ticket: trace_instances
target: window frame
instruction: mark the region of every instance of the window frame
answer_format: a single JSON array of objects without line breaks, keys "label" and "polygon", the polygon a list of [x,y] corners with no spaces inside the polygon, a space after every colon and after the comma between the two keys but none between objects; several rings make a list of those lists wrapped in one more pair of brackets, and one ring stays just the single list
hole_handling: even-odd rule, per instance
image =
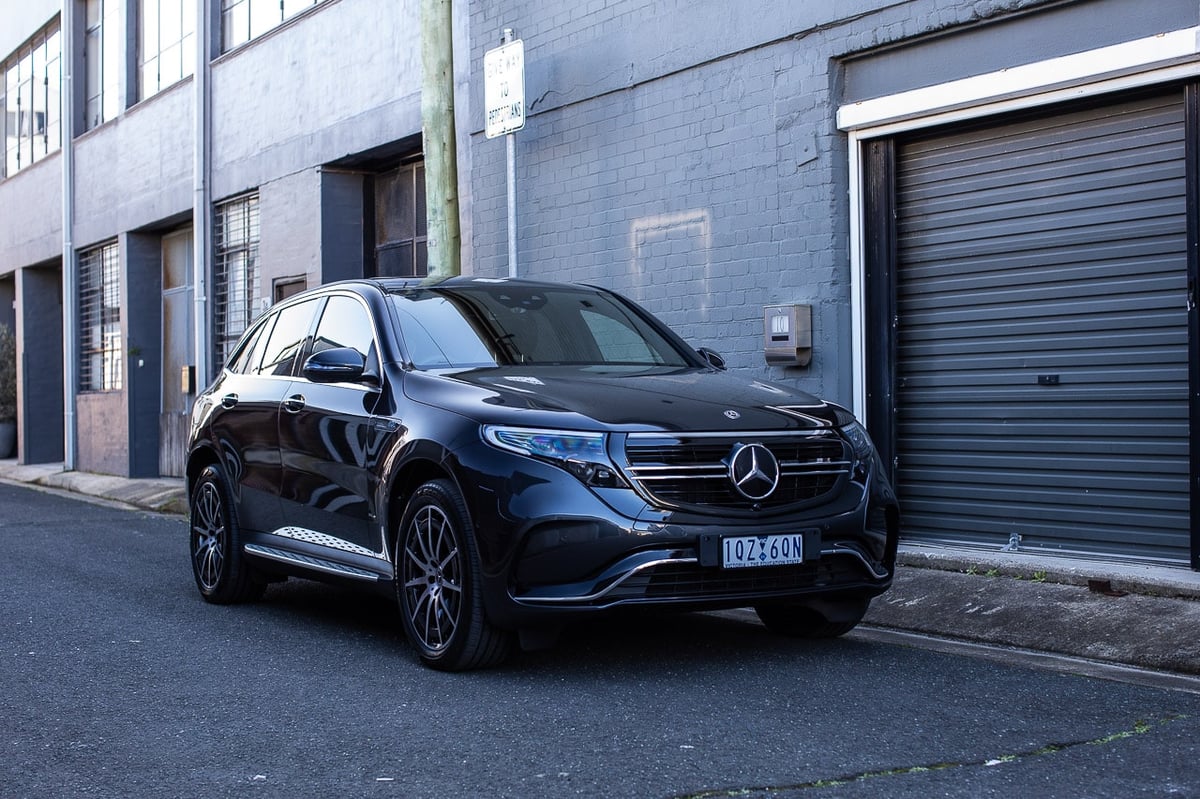
[{"label": "window frame", "polygon": [[220,0],[219,19],[220,52],[224,54],[255,40],[295,18],[328,1],[324,0]]},{"label": "window frame", "polygon": [[[83,57],[83,119],[85,131],[94,129],[116,118],[124,108],[121,95],[122,55],[121,41],[124,37],[123,14],[123,0],[85,0],[84,8]],[[92,47],[100,49],[98,55],[92,56]],[[94,21],[90,20],[94,8],[98,9]]]},{"label": "window frame", "polygon": [[[145,100],[194,75],[196,39],[195,32],[195,0],[137,0],[138,19],[137,30],[137,65],[138,101]],[[164,56],[171,49],[178,50],[179,72],[171,71],[165,81],[163,75]],[[178,37],[164,43],[164,19],[178,20]],[[153,86],[148,79],[148,70],[151,64],[154,68]],[[152,49],[149,41],[151,21],[154,28]],[[165,14],[166,9],[173,13],[169,16]],[[150,8],[154,10],[153,16],[149,12]]]},{"label": "window frame", "polygon": [[[62,41],[60,19],[56,18],[24,42],[0,63],[0,137],[5,143],[0,157],[0,179],[7,178],[60,150],[62,142],[61,98],[62,86]],[[32,110],[26,111],[22,107],[24,80],[22,67],[27,65],[30,72],[28,87]],[[14,89],[16,93],[12,111],[8,106]],[[34,58],[39,49],[43,53],[40,58]],[[38,75],[37,65],[41,66],[42,75]],[[29,130],[22,131],[27,121]],[[42,110],[38,111],[40,97]]]},{"label": "window frame", "polygon": [[[425,163],[423,158],[415,158],[385,171],[377,173],[373,179],[372,206],[372,240],[368,242],[372,260],[370,267],[372,277],[425,277],[428,273],[428,250],[427,207],[428,199],[425,193],[424,177]],[[402,224],[408,224],[410,232],[406,231],[401,235],[387,240],[384,221],[380,216],[386,213],[384,194],[384,185],[399,185],[407,183],[409,205],[398,203],[407,210],[411,210],[411,219],[402,220]],[[409,247],[408,271],[385,271],[381,269],[381,255],[404,248]]]}]

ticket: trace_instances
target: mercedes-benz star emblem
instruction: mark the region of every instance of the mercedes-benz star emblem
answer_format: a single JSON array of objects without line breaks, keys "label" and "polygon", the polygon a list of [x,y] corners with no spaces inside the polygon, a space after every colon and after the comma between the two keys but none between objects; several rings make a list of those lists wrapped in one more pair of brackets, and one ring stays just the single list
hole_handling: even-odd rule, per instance
[{"label": "mercedes-benz star emblem", "polygon": [[724,411],[724,415],[728,418],[732,420],[736,420],[740,418],[741,414],[735,410],[730,409]]},{"label": "mercedes-benz star emblem", "polygon": [[752,501],[760,501],[769,496],[777,487],[780,476],[779,464],[775,457],[766,446],[757,444],[740,444],[735,447],[728,461],[728,475],[736,490],[743,496]]}]

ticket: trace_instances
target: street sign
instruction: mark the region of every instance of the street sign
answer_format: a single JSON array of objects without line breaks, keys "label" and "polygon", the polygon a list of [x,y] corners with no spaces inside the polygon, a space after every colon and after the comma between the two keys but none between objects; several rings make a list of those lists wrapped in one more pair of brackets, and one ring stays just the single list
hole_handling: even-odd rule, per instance
[{"label": "street sign", "polygon": [[518,39],[486,52],[484,59],[485,83],[486,136],[490,139],[516,131],[524,127],[525,121],[524,50],[523,41]]}]

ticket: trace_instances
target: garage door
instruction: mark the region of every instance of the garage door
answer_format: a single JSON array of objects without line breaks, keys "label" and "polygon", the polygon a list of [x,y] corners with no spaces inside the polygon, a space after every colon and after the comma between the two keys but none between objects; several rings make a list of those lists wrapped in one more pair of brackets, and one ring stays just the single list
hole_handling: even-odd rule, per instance
[{"label": "garage door", "polygon": [[908,538],[1051,550],[1178,562],[1189,559],[1188,339],[1183,90],[1173,93],[896,141],[897,272],[896,473]]}]

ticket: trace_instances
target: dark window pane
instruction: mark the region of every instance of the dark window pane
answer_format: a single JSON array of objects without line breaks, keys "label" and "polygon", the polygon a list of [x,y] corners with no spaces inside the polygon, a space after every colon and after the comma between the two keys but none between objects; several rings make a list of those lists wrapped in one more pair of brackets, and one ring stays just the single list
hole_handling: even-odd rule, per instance
[{"label": "dark window pane", "polygon": [[279,313],[275,326],[268,341],[259,374],[286,375],[291,374],[295,358],[303,347],[306,334],[310,327],[317,303],[314,299],[288,308]]},{"label": "dark window pane", "polygon": [[367,358],[371,352],[374,337],[372,325],[367,311],[363,305],[353,298],[342,296],[333,296],[327,303],[314,339],[313,352],[340,347],[351,347]]}]

